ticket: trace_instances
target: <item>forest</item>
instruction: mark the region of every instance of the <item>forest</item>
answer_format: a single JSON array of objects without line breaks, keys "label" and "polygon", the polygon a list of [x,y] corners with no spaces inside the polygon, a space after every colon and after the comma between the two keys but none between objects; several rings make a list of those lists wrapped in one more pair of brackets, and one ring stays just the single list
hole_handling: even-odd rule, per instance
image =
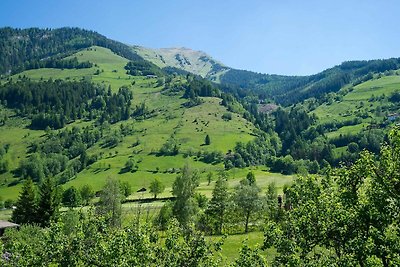
[{"label": "forest", "polygon": [[42,65],[42,60],[48,58],[57,57],[61,54],[70,54],[84,48],[87,48],[96,45],[102,46],[110,49],[117,54],[132,60],[141,60],[142,58],[126,45],[116,41],[111,40],[93,31],[85,30],[77,28],[41,29],[37,28],[21,29],[15,29],[6,27],[0,29],[0,74],[17,73],[27,69]]},{"label": "forest", "polygon": [[235,86],[230,91],[235,94],[244,96],[249,95],[255,95],[260,99],[270,99],[282,105],[287,106],[301,102],[309,98],[321,99],[325,95],[331,92],[337,92],[345,85],[350,83],[356,85],[366,81],[372,78],[372,74],[388,72],[399,69],[400,65],[400,58],[392,58],[384,60],[352,61],[348,61],[334,67],[313,75],[307,76],[289,76],[262,74],[249,71],[231,69],[221,78],[221,82],[225,84]]},{"label": "forest", "polygon": [[63,128],[68,123],[77,119],[97,119],[101,122],[107,121],[113,123],[128,119],[130,115],[130,105],[132,97],[132,93],[126,88],[120,88],[118,93],[111,93],[111,89],[106,90],[105,88],[85,81],[73,82],[67,82],[60,80],[51,80],[39,82],[33,82],[27,79],[13,83],[12,81],[0,86],[0,99],[7,107],[16,109],[19,114],[23,116],[29,116],[32,120],[31,127],[35,129],[44,129],[48,127],[55,129]]}]

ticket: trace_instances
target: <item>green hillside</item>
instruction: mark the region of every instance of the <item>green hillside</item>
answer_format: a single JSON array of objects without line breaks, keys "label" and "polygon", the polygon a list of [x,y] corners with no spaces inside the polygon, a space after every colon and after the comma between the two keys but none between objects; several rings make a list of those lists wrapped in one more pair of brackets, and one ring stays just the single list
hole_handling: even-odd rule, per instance
[{"label": "green hillside", "polygon": [[[394,93],[400,90],[400,76],[396,75],[392,75],[375,78],[350,88],[348,87],[343,89],[339,94],[343,93],[344,95],[338,100],[333,100],[321,105],[312,112],[317,115],[321,123],[334,122],[342,122],[359,118],[361,122],[351,127],[359,128],[361,124],[365,126],[374,123],[380,123],[386,120],[389,114],[399,112],[399,106],[389,100],[389,97]],[[346,128],[350,130],[352,128]]]},{"label": "green hillside", "polygon": [[[133,93],[132,109],[144,103],[146,107],[151,113],[151,118],[123,121],[110,125],[104,130],[107,136],[111,135],[122,126],[133,129],[128,135],[122,137],[114,148],[103,148],[104,138],[98,141],[94,146],[87,150],[88,155],[102,155],[96,162],[77,174],[75,178],[66,184],[65,187],[72,185],[79,187],[85,184],[91,184],[97,191],[102,187],[106,178],[111,176],[130,183],[135,190],[147,186],[156,177],[161,179],[167,186],[171,185],[176,176],[176,172],[187,162],[202,171],[205,180],[206,172],[223,168],[221,163],[214,165],[201,162],[196,155],[202,151],[218,151],[223,154],[232,149],[238,141],[248,141],[253,139],[254,126],[237,114],[233,114],[231,121],[222,120],[222,115],[227,112],[226,108],[220,105],[221,99],[213,97],[204,97],[200,105],[188,108],[182,105],[186,100],[180,97],[183,92],[176,95],[170,95],[165,93],[163,86],[157,86],[157,79],[127,75],[124,68],[128,60],[105,48],[95,46],[83,50],[69,57],[75,57],[80,61],[88,61],[94,64],[91,68],[79,69],[55,69],[45,68],[29,70],[16,74],[10,78],[15,81],[25,76],[35,81],[51,79],[62,79],[72,81],[85,80],[111,87],[113,92],[122,86],[128,86]],[[0,127],[0,138],[3,144],[10,144],[7,156],[10,162],[9,171],[0,175],[1,182],[0,193],[4,198],[16,199],[20,185],[13,185],[19,180],[12,173],[19,165],[20,161],[29,155],[29,147],[32,142],[47,140],[44,131],[30,130],[28,121],[17,117],[10,117],[4,126]],[[179,143],[180,151],[177,156],[159,156],[155,154],[171,136]],[[134,172],[121,172],[125,164],[131,158],[137,163],[138,169]],[[92,124],[92,122],[79,120],[67,125],[68,130],[74,127],[82,128]],[[204,139],[207,134],[211,137],[211,144],[204,147]],[[183,78],[177,77],[173,82],[178,84],[184,82]],[[4,113],[13,111],[3,108]]]}]

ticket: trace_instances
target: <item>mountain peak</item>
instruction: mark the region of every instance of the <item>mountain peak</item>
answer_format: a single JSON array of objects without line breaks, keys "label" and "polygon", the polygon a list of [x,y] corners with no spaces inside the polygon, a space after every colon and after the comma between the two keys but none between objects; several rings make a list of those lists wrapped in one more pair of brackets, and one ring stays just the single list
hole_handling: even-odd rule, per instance
[{"label": "mountain peak", "polygon": [[213,80],[218,80],[220,75],[230,69],[229,68],[202,51],[193,50],[185,47],[177,47],[153,49],[137,46],[132,47],[140,56],[162,68],[169,67],[173,67]]}]

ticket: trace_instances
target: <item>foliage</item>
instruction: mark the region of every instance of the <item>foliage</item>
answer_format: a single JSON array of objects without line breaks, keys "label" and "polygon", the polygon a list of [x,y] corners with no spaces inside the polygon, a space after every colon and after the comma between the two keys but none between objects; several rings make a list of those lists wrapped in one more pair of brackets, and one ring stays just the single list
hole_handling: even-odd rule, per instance
[{"label": "foliage", "polygon": [[130,105],[132,97],[132,92],[127,88],[123,87],[115,94],[108,93],[103,87],[83,81],[76,82],[56,80],[52,80],[36,82],[26,79],[15,82],[9,82],[0,86],[0,100],[5,100],[9,108],[17,109],[21,115],[29,116],[32,120],[31,125],[32,129],[44,129],[47,127],[58,129],[63,127],[69,122],[78,119],[89,119],[98,118],[99,122],[107,121],[113,123],[128,119],[130,114]]},{"label": "foliage", "polygon": [[222,117],[223,120],[228,121],[232,120],[232,114],[228,112],[227,112],[223,114]]},{"label": "foliage", "polygon": [[241,215],[244,217],[245,233],[247,233],[249,229],[248,227],[252,215],[254,215],[260,208],[262,204],[258,194],[259,194],[261,190],[256,184],[256,182],[248,179],[243,179],[236,188],[232,196],[232,200],[234,204],[234,209],[236,213]]},{"label": "foliage", "polygon": [[126,181],[122,182],[120,182],[120,185],[121,193],[125,198],[131,195],[132,193],[132,188],[130,183]]},{"label": "foliage", "polygon": [[210,145],[211,144],[211,140],[209,135],[207,134],[205,138],[204,144],[206,145]]},{"label": "foliage", "polygon": [[94,65],[88,61],[84,62],[78,62],[77,58],[75,57],[74,57],[70,59],[59,59],[56,57],[52,57],[52,58],[44,60],[38,61],[34,61],[30,63],[25,64],[24,68],[27,70],[31,69],[46,68],[68,69],[75,69],[90,68]]},{"label": "foliage", "polygon": [[239,255],[239,256],[234,262],[231,266],[234,267],[255,267],[253,266],[260,267],[266,267],[268,266],[266,260],[260,254],[260,249],[258,248],[253,249],[248,246],[247,242],[244,242],[240,250]]},{"label": "foliage", "polygon": [[222,245],[221,241],[213,242],[207,241],[202,234],[192,229],[186,233],[180,228],[175,220],[171,222],[163,238],[152,227],[140,227],[114,228],[106,225],[104,218],[95,216],[90,211],[88,215],[78,214],[79,220],[68,220],[72,216],[64,217],[62,221],[52,224],[46,231],[36,226],[22,226],[20,231],[12,230],[6,233],[4,243],[0,242],[0,264],[5,267],[12,266],[135,266],[195,266],[214,267],[219,266],[221,261],[218,255]]},{"label": "foliage", "polygon": [[173,212],[174,215],[182,226],[187,226],[190,221],[191,221],[197,210],[197,206],[194,199],[195,190],[199,184],[199,177],[198,173],[190,168],[188,164],[185,164],[180,175],[176,177],[172,188],[173,194],[176,198],[174,203]]},{"label": "foliage", "polygon": [[158,155],[167,156],[173,156],[178,154],[179,152],[179,145],[177,141],[174,137],[175,136],[172,136],[163,144],[158,153]]},{"label": "foliage", "polygon": [[62,199],[62,204],[68,207],[76,207],[80,205],[82,201],[82,198],[80,193],[75,187],[71,186],[63,192]]},{"label": "foliage", "polygon": [[231,86],[226,87],[229,92],[243,98],[255,95],[258,99],[273,99],[279,104],[290,106],[288,105],[299,103],[305,99],[313,97],[317,99],[322,99],[326,94],[339,91],[345,84],[352,84],[354,85],[372,78],[372,74],[384,72],[390,70],[397,70],[400,66],[400,58],[392,58],[384,60],[352,61],[348,61],[319,73],[314,75],[306,76],[294,76],[272,75],[256,73],[249,71],[231,69],[221,76],[220,80],[222,84],[226,84]]},{"label": "foliage", "polygon": [[106,183],[103,188],[101,192],[99,201],[96,209],[98,213],[106,218],[109,225],[115,227],[119,227],[121,224],[121,220],[122,204],[121,206],[122,196],[120,182],[114,178],[108,177]]},{"label": "foliage", "polygon": [[172,202],[168,201],[161,207],[161,208],[154,221],[155,225],[161,230],[165,231],[167,228],[169,223],[173,217],[173,208],[174,204]]},{"label": "foliage", "polygon": [[91,186],[87,184],[81,187],[79,191],[80,191],[82,201],[84,205],[88,205],[93,197],[94,199],[95,194]]},{"label": "foliage", "polygon": [[161,194],[165,189],[165,185],[158,179],[156,178],[151,182],[150,187],[150,194],[151,192],[154,196],[154,199],[158,198],[157,197],[157,195]]},{"label": "foliage", "polygon": [[21,161],[16,173],[23,178],[31,177],[34,182],[40,182],[46,176],[56,177],[58,183],[65,183],[86,167],[94,163],[97,159],[96,155],[88,156],[86,153],[86,149],[91,147],[100,139],[102,134],[100,130],[92,126],[81,129],[74,127],[60,131],[57,133],[52,132],[48,134],[48,138],[40,142],[36,142],[32,144],[31,149],[32,154],[26,159]]},{"label": "foliage", "polygon": [[52,177],[46,177],[39,186],[39,198],[37,206],[37,222],[43,227],[49,226],[52,220],[56,220],[59,214],[60,198],[59,191],[57,187],[55,186],[54,181]]},{"label": "foliage", "polygon": [[134,60],[136,61],[132,61],[128,62],[125,68],[130,75],[136,76],[157,75],[162,75],[162,70],[154,64],[148,61],[142,60]]},{"label": "foliage", "polygon": [[215,182],[215,186],[212,193],[212,197],[208,204],[207,208],[205,212],[211,222],[212,232],[218,234],[222,233],[223,226],[225,219],[225,214],[228,207],[229,195],[227,182],[225,177],[219,176],[218,180]]},{"label": "foliage", "polygon": [[15,205],[16,209],[13,212],[12,217],[12,221],[18,224],[31,224],[37,222],[37,204],[35,187],[31,179],[27,179],[24,184],[17,201]]},{"label": "foliage", "polygon": [[398,186],[400,167],[399,163],[400,149],[400,137],[398,129],[390,132],[390,143],[383,146],[380,155],[379,162],[375,162],[373,155],[368,152],[362,152],[359,159],[352,166],[340,168],[333,173],[321,178],[313,176],[299,177],[292,186],[285,190],[285,206],[287,211],[281,221],[267,223],[265,234],[265,247],[274,246],[277,250],[278,254],[275,260],[277,265],[350,266],[393,266],[399,265],[399,206],[400,200]]}]

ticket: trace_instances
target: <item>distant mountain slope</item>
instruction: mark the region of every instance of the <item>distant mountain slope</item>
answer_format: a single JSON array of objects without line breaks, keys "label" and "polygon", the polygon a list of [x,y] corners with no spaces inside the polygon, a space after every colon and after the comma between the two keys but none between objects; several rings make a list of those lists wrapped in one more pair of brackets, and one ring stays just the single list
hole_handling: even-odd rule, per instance
[{"label": "distant mountain slope", "polygon": [[217,61],[202,51],[197,51],[182,47],[183,48],[168,48],[154,49],[137,46],[133,46],[133,50],[143,58],[155,64],[161,68],[174,68],[189,72],[214,81],[219,81],[219,76],[226,72],[230,68]]},{"label": "distant mountain slope", "polygon": [[[176,72],[182,74],[186,72],[192,73],[224,85],[230,85],[225,88],[241,97],[253,95],[262,100],[272,100],[281,105],[289,105],[297,103],[309,98],[322,99],[327,93],[339,91],[344,85],[354,85],[370,79],[373,74],[400,69],[400,59],[396,58],[381,60],[357,61],[348,61],[314,75],[306,76],[290,76],[263,74],[250,71],[233,69],[217,61],[202,51],[196,51],[186,48],[175,48],[153,49],[136,46],[129,46],[119,42],[111,40],[96,32],[76,28],[42,29],[35,28],[25,29],[0,28],[0,74],[15,74],[30,69],[37,69],[39,65],[51,65],[42,63],[48,61],[52,64],[64,65],[59,63],[61,59],[73,54],[80,50],[93,46],[108,48],[118,55],[128,60],[139,61],[139,65],[145,60],[153,63],[167,72]],[[69,63],[74,68],[76,63],[72,57]]]},{"label": "distant mountain slope", "polygon": [[344,86],[349,84],[356,85],[372,78],[373,74],[386,72],[396,70],[400,68],[400,58],[393,58],[389,59],[360,61],[348,61],[314,75],[306,76],[289,76],[262,74],[249,71],[231,69],[222,75],[220,79],[220,83],[234,85],[242,89],[247,90],[249,94],[256,94],[262,99],[269,98],[274,100],[278,103],[284,105],[294,104],[313,97],[318,99],[331,92],[337,92]]},{"label": "distant mountain slope", "polygon": [[[55,179],[63,178],[62,183],[66,182],[66,187],[73,186],[77,188],[89,183],[95,190],[100,190],[108,176],[115,177],[132,185],[135,191],[140,188],[147,187],[156,178],[161,180],[167,187],[171,187],[178,171],[185,163],[190,163],[193,167],[202,171],[201,177],[204,182],[207,173],[224,168],[224,154],[234,149],[236,142],[246,142],[255,139],[255,126],[238,114],[230,112],[222,103],[222,99],[217,97],[201,97],[197,104],[189,107],[185,104],[189,101],[184,95],[193,77],[166,75],[158,78],[141,75],[129,75],[125,68],[129,60],[116,54],[109,49],[98,46],[93,46],[69,55],[67,58],[76,58],[78,62],[90,62],[92,67],[76,69],[44,68],[31,69],[0,79],[0,99],[2,90],[10,87],[5,85],[26,82],[39,84],[62,81],[76,85],[90,81],[95,85],[107,89],[107,95],[118,94],[121,87],[132,93],[129,118],[113,123],[99,123],[102,118],[108,121],[108,115],[97,114],[98,110],[106,111],[117,110],[123,106],[108,108],[110,102],[105,94],[96,96],[82,104],[93,112],[75,112],[79,105],[74,106],[66,105],[78,117],[72,120],[68,118],[68,124],[63,128],[51,131],[55,138],[58,133],[76,132],[80,130],[93,133],[102,131],[90,145],[82,144],[88,139],[74,138],[74,142],[80,143],[86,155],[96,160],[84,168],[80,168],[73,177],[69,177],[68,171],[62,170],[55,175]],[[0,173],[0,195],[5,199],[16,199],[22,184],[18,183],[21,177],[15,177],[11,172],[16,170],[35,153],[30,148],[32,144],[43,144],[49,140],[45,132],[31,127],[31,116],[21,116],[18,110],[1,99],[0,104],[0,151],[6,143],[9,151],[3,158],[7,163],[7,170]],[[176,155],[160,154],[168,144],[175,144],[179,149]],[[127,171],[125,166],[129,160],[135,163],[135,171]],[[212,139],[209,145],[204,144],[207,134]],[[68,158],[68,164],[77,163],[78,159]],[[69,94],[67,99],[82,99]],[[196,77],[206,85],[211,83]],[[16,104],[22,103],[21,98],[17,97]],[[170,190],[166,190],[166,195],[170,196]],[[229,113],[230,119],[223,118]],[[111,138],[114,143],[110,145]],[[49,107],[48,112],[53,112]]]},{"label": "distant mountain slope", "polygon": [[44,59],[55,56],[60,57],[71,54],[81,49],[90,47],[96,45],[108,48],[117,54],[130,60],[143,60],[130,47],[124,44],[107,38],[97,32],[75,28],[45,29],[34,28],[24,29],[15,29],[7,27],[8,28],[0,28],[0,74],[18,73],[39,62]]},{"label": "distant mountain slope", "polygon": [[162,68],[166,69],[179,70],[196,74],[215,82],[232,86],[236,89],[239,96],[250,95],[257,95],[261,100],[266,99],[271,99],[282,105],[288,105],[300,102],[306,99],[313,97],[318,99],[331,92],[337,92],[344,86],[348,84],[357,84],[371,78],[372,74],[387,71],[395,70],[400,68],[400,59],[395,58],[380,60],[356,61],[348,61],[314,75],[304,76],[292,76],[276,75],[257,73],[252,71],[233,69],[224,65],[205,53],[200,51],[196,51],[186,48],[174,48],[152,49],[138,46],[134,46],[133,50],[142,57]]}]

